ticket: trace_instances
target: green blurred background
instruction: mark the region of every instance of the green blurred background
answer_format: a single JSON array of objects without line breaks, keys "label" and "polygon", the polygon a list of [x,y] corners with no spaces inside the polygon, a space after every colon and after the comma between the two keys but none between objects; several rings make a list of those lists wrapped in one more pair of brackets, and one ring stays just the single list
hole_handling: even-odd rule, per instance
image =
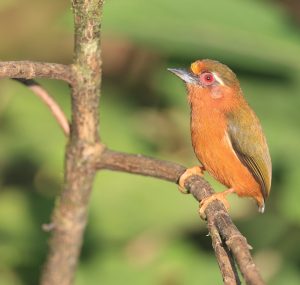
[{"label": "green blurred background", "polygon": [[[191,147],[189,129],[189,111],[182,82],[167,72],[166,68],[187,66],[197,58],[212,58],[227,64],[237,73],[246,97],[260,118],[268,140],[273,162],[273,185],[271,195],[263,215],[258,214],[254,203],[246,199],[230,198],[232,218],[253,247],[253,255],[268,284],[300,284],[300,163],[300,4],[298,0],[244,0],[187,1],[155,0],[150,1],[132,0],[106,0],[103,21],[103,49],[104,73],[101,103],[101,135],[104,142],[115,150],[145,154],[191,166],[197,163]],[[222,284],[221,278],[205,225],[197,215],[197,203],[189,196],[180,195],[175,185],[163,181],[120,173],[102,172],[97,176],[91,200],[90,215],[81,258],[76,278],[76,285],[91,284],[150,284],[169,285],[192,284]],[[47,253],[48,234],[42,231],[41,224],[49,222],[55,198],[62,188],[64,151],[66,139],[45,106],[26,88],[11,80],[0,81],[0,285],[38,285],[39,274]],[[23,59],[67,63],[71,63],[73,44],[73,23],[69,0],[1,0],[0,5],[0,60],[19,60]],[[62,82],[39,80],[70,116],[70,101],[68,87]],[[225,188],[207,177],[217,190]]]}]

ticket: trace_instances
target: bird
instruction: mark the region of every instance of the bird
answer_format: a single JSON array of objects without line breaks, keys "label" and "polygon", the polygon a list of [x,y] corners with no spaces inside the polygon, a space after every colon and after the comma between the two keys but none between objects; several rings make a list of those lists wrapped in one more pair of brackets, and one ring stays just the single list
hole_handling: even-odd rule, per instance
[{"label": "bird", "polygon": [[192,145],[196,156],[201,164],[186,170],[179,179],[179,189],[183,192],[188,192],[184,188],[186,180],[193,175],[203,176],[205,170],[222,184],[226,186],[227,190],[215,194],[202,200],[200,204],[200,215],[205,218],[205,208],[214,200],[221,200],[228,211],[229,205],[227,198],[227,194],[234,193],[241,197],[250,197],[256,201],[259,212],[263,213],[265,209],[265,203],[270,193],[272,174],[272,164],[268,144],[258,117],[246,101],[238,79],[234,72],[226,65],[214,60],[202,59],[192,63],[188,69],[182,68],[167,68],[184,82],[187,90],[187,95],[190,108],[190,124]]}]

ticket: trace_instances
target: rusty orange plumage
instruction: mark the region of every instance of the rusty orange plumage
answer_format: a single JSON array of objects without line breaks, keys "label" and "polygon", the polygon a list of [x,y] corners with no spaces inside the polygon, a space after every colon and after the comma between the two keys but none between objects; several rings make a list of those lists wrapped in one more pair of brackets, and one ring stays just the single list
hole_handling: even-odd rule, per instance
[{"label": "rusty orange plumage", "polygon": [[[216,61],[206,59],[197,61],[191,64],[190,70],[180,69],[168,69],[187,83],[188,99],[191,109],[191,135],[193,148],[197,157],[205,169],[216,179],[230,189],[221,193],[217,193],[207,200],[219,199],[225,202],[225,194],[233,192],[242,197],[250,197],[255,199],[261,212],[264,211],[265,201],[269,195],[271,186],[271,160],[266,140],[259,121],[257,117],[244,98],[238,79],[230,68]],[[184,181],[189,175],[188,169],[179,185],[184,186]],[[191,173],[195,174],[195,167]]]}]

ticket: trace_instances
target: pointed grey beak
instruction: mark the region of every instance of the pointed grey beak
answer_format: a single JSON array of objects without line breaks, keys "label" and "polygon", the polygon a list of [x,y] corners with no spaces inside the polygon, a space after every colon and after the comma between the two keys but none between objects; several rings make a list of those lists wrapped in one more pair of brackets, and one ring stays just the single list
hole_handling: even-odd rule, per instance
[{"label": "pointed grey beak", "polygon": [[188,70],[187,69],[175,68],[168,68],[168,70],[176,75],[180,78],[187,83],[194,84],[199,84],[198,78]]}]

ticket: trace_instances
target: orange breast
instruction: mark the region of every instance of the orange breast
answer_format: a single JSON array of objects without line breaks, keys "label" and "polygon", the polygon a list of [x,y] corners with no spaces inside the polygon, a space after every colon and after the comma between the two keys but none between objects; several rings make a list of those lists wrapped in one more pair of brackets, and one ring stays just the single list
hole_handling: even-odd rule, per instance
[{"label": "orange breast", "polygon": [[216,179],[223,184],[230,188],[234,188],[235,192],[240,196],[246,196],[255,198],[260,206],[263,204],[263,198],[261,193],[260,186],[256,181],[250,171],[243,164],[239,159],[233,149],[226,132],[226,122],[224,114],[217,109],[219,108],[208,108],[204,104],[206,102],[199,102],[195,105],[191,104],[191,123],[192,143],[196,155],[207,171]]}]

